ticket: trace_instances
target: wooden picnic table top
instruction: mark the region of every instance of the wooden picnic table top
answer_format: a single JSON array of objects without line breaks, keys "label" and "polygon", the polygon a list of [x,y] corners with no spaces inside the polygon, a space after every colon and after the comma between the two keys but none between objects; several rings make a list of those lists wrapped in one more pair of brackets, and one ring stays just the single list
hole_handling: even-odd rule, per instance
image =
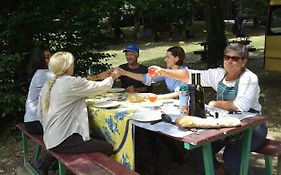
[{"label": "wooden picnic table top", "polygon": [[200,133],[200,134],[195,133],[185,136],[182,140],[187,143],[194,145],[199,146],[208,142],[212,142],[213,141],[218,140],[225,137],[225,136],[234,134],[242,131],[249,128],[253,127],[262,123],[268,120],[268,118],[267,116],[263,116],[259,115],[261,116],[257,116],[243,120],[242,121],[241,126],[228,128],[214,129],[207,129],[201,132]]}]

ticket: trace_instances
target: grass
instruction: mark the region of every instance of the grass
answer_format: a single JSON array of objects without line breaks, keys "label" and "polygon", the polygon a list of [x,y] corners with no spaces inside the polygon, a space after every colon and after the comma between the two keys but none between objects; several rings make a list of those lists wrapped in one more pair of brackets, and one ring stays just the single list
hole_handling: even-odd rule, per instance
[{"label": "grass", "polygon": [[[167,40],[159,42],[155,42],[147,40],[138,42],[138,46],[140,49],[140,55],[139,59],[138,59],[140,63],[148,66],[153,65],[165,66],[164,58],[165,58],[166,51],[169,47],[174,46],[180,46],[184,49],[186,53],[186,57],[185,64],[189,64],[191,62],[197,61],[199,57],[194,55],[192,51],[203,49],[198,43],[206,40],[206,35],[204,25],[205,24],[201,21],[194,23],[191,29],[191,34],[195,37],[186,41],[182,40],[172,41],[167,41]],[[252,41],[250,45],[256,47],[257,51],[263,54],[264,46],[264,27],[254,28],[250,26],[245,26],[243,30],[250,35],[250,40]],[[103,52],[115,55],[116,56],[111,58],[106,62],[112,64],[113,67],[116,67],[127,62],[122,51],[129,43],[133,43],[129,41],[118,45],[110,46],[105,50],[100,51]],[[230,31],[231,27],[231,24],[226,24],[226,36],[228,40],[234,40],[236,39]],[[127,33],[128,31],[132,32],[132,30],[126,29]],[[131,33],[127,35],[132,35]],[[174,36],[177,38],[179,36]]]}]

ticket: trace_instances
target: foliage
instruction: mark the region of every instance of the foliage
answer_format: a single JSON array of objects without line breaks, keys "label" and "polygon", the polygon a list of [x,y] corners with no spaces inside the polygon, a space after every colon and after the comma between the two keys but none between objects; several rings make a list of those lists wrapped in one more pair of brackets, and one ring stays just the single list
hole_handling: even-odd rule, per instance
[{"label": "foliage", "polygon": [[14,116],[24,111],[24,104],[28,86],[28,81],[26,68],[29,61],[31,50],[38,45],[44,45],[50,47],[54,52],[62,50],[71,52],[74,56],[76,61],[76,75],[85,75],[90,66],[96,66],[98,72],[111,66],[104,63],[100,63],[100,60],[105,60],[112,56],[108,54],[98,53],[97,50],[102,48],[111,40],[103,34],[105,27],[105,20],[108,14],[100,9],[109,7],[104,1],[95,1],[87,0],[83,1],[73,0],[64,1],[54,0],[37,1],[33,0],[22,1],[16,0],[1,2],[0,11],[0,51],[1,55],[0,60],[1,83],[0,87],[1,91],[0,108],[1,110],[0,119],[9,115]]},{"label": "foliage", "polygon": [[1,55],[0,58],[0,96],[2,97],[0,100],[0,108],[1,114],[0,118],[9,114],[13,114],[16,115],[18,111],[22,111],[24,110],[24,106],[23,105],[25,101],[26,88],[25,88],[27,84],[26,81],[26,74],[25,69],[23,69],[22,65],[26,65],[26,63],[23,57],[22,58],[20,54],[12,54],[8,55]]},{"label": "foliage", "polygon": [[254,21],[254,25],[258,25],[259,20],[264,20],[266,17],[268,5],[269,0],[238,0],[236,1],[235,1],[237,6],[239,7],[240,13],[239,15],[241,15],[249,19],[253,19]]}]

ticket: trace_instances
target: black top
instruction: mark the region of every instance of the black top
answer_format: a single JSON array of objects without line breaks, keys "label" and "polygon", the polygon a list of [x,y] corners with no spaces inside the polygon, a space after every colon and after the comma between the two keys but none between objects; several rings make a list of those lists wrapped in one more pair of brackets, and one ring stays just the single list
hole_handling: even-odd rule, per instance
[{"label": "black top", "polygon": [[[147,91],[149,92],[153,89],[152,88],[151,86],[146,86],[140,81],[130,78],[126,76],[122,76],[120,77],[121,83],[123,88],[128,88],[126,87],[133,86],[137,88],[146,87],[147,87]],[[148,71],[148,67],[145,66],[140,64],[138,68],[134,69],[130,68],[128,64],[123,64],[119,66],[121,68],[127,71],[140,74],[146,74]]]}]

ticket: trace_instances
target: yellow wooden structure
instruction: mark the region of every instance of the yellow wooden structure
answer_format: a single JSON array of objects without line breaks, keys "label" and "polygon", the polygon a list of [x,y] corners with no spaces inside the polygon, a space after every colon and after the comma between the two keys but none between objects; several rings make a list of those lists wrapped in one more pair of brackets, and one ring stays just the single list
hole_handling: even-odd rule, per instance
[{"label": "yellow wooden structure", "polygon": [[270,3],[269,9],[268,16],[267,28],[265,38],[265,56],[264,65],[266,70],[274,71],[278,71],[281,72],[281,0],[271,0]]}]

